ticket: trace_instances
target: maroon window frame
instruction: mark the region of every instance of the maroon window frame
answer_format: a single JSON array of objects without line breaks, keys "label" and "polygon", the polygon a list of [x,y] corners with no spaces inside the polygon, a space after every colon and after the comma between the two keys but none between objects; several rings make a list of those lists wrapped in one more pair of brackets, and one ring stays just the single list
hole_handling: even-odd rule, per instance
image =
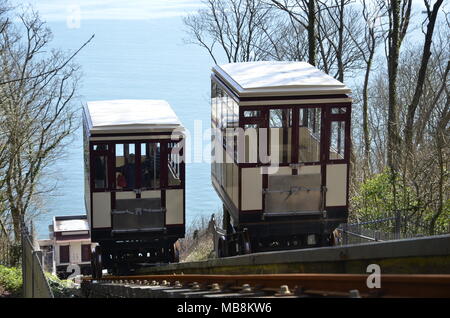
[{"label": "maroon window frame", "polygon": [[[250,106],[243,106],[239,107],[240,115],[239,125],[243,130],[245,125],[252,124],[257,124],[261,128],[269,128],[269,114],[272,109],[292,109],[292,124],[291,157],[289,162],[279,163],[279,166],[287,166],[300,163],[303,165],[320,165],[334,163],[348,163],[350,150],[351,108],[351,104],[347,103],[337,103],[335,104],[312,104],[290,105],[270,105]],[[301,162],[298,155],[299,131],[300,118],[299,114],[300,110],[306,108],[321,108],[320,149],[319,161],[307,162]],[[344,136],[345,140],[345,155],[343,159],[329,160],[329,153],[331,138],[331,121],[345,121],[345,132]],[[258,117],[244,117],[244,111],[254,111],[259,110],[262,114]],[[239,162],[240,167],[252,167],[270,164],[261,164],[258,154],[258,163],[247,163]],[[332,114],[332,108],[345,108],[346,112],[342,114]],[[269,137],[267,141],[269,143]]]},{"label": "maroon window frame", "polygon": [[[115,150],[116,144],[122,144],[126,143],[135,145],[135,188],[138,189],[149,190],[178,189],[183,188],[185,183],[185,168],[184,155],[182,156],[180,167],[180,172],[181,184],[179,185],[168,186],[168,156],[170,155],[169,148],[169,143],[182,143],[182,149],[180,154],[184,154],[184,143],[184,139],[177,140],[163,139],[145,139],[141,140],[127,140],[97,141],[91,142],[90,149],[91,157],[90,155],[91,188],[92,192],[103,192],[108,191],[112,192],[129,191],[135,189],[120,189],[116,188],[116,179],[115,174],[116,158]],[[159,187],[153,188],[152,189],[142,188],[141,175],[141,145],[146,143],[160,143],[160,172],[161,174]],[[108,183],[107,188],[101,189],[95,189],[94,184],[94,179],[92,176],[94,159],[96,155],[103,155],[108,157]],[[108,151],[94,151],[94,145],[101,145],[99,144],[108,145]]]},{"label": "maroon window frame", "polygon": [[[263,108],[260,106],[251,106],[247,107],[239,107],[239,126],[245,134],[245,125],[257,125],[258,129],[257,133],[258,135],[257,150],[256,148],[257,154],[257,162],[249,163],[245,161],[245,154],[240,155],[242,156],[237,156],[238,161],[236,162],[241,166],[261,166],[261,160],[260,156],[259,151],[260,142],[259,129],[268,127],[268,110]],[[259,115],[257,116],[245,117],[244,114],[247,111],[258,111]],[[267,150],[269,145],[269,140],[267,140]],[[245,151],[245,147],[238,147],[240,148]],[[245,140],[244,138],[240,140]]]},{"label": "maroon window frame", "polygon": [[170,158],[171,154],[173,148],[177,147],[181,147],[179,151],[179,155],[178,160],[179,158],[178,171],[178,177],[180,180],[180,184],[178,185],[169,185],[168,182],[168,174],[167,177],[167,181],[166,188],[171,189],[180,189],[184,188],[185,182],[185,167],[184,144],[184,140],[180,140],[178,141],[169,141],[167,144],[167,160],[166,164],[167,166],[167,170],[172,169],[172,167],[169,167]]},{"label": "maroon window frame", "polygon": [[[112,146],[110,142],[100,142],[94,141],[96,142],[90,142],[89,148],[90,152],[90,186],[92,192],[105,192],[112,188],[112,183],[115,182],[113,174],[112,175],[113,170],[112,168],[115,163],[112,159],[113,155],[113,151]],[[94,164],[96,156],[105,156],[107,159],[107,182],[106,187],[102,188],[95,188],[95,173]],[[107,150],[94,150],[94,146],[100,146],[100,145],[109,147]]]},{"label": "maroon window frame", "polygon": [[82,244],[81,247],[81,258],[82,262],[87,262],[91,260],[91,245],[89,244]]},{"label": "maroon window frame", "polygon": [[[271,141],[271,128],[272,128],[270,123],[271,115],[271,110],[282,110],[282,126],[277,128],[283,128],[283,141],[289,139],[288,133],[289,129],[284,129],[285,128],[291,128],[291,132],[293,135],[293,109],[289,107],[271,107],[267,109],[267,116],[268,116],[267,120],[268,124],[267,123],[268,130],[267,139],[268,137],[267,143],[268,155],[271,156],[272,152],[270,141]],[[282,158],[282,160],[278,163],[279,165],[288,164],[292,161],[292,155],[293,157],[292,148],[292,141],[293,139],[291,135],[291,146],[290,144],[291,152],[291,157],[286,156],[286,158]],[[286,110],[290,111],[290,118],[287,119],[285,111]],[[287,120],[288,126],[285,127],[284,124]]]},{"label": "maroon window frame", "polygon": [[[328,164],[334,164],[349,163],[351,146],[351,135],[350,137],[351,129],[351,105],[345,104],[333,104],[325,108],[325,126],[323,130],[325,134],[325,143],[322,148],[322,159],[323,163]],[[344,143],[344,159],[330,159],[331,134],[331,130],[332,122],[345,122]],[[332,108],[344,108],[346,109],[345,113],[341,114],[332,114]]]},{"label": "maroon window frame", "polygon": [[60,259],[60,263],[69,263],[70,261],[70,245],[61,245],[59,248]]}]

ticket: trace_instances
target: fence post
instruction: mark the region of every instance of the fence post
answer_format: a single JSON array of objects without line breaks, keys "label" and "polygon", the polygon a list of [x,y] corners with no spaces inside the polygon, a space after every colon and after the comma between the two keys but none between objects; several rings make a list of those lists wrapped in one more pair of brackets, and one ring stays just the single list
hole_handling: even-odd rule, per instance
[{"label": "fence post", "polygon": [[32,290],[31,296],[32,294],[31,298],[35,298],[35,263],[35,259],[33,251],[31,253],[31,292]]},{"label": "fence post", "polygon": [[347,223],[344,223],[343,226],[343,244],[346,245],[348,244],[348,235],[347,230],[348,228]]},{"label": "fence post", "polygon": [[380,233],[381,235],[380,231],[377,230],[377,232],[376,230],[374,234],[375,238],[374,236],[375,241],[379,241],[381,236]]},{"label": "fence post", "polygon": [[24,234],[25,228],[25,224],[23,216],[22,215],[21,226],[21,232],[20,230],[21,238],[21,246],[22,270],[22,297],[26,297],[26,260],[25,243]]},{"label": "fence post", "polygon": [[400,212],[398,209],[395,213],[395,227],[394,229],[395,239],[400,239],[401,220],[401,218]]}]

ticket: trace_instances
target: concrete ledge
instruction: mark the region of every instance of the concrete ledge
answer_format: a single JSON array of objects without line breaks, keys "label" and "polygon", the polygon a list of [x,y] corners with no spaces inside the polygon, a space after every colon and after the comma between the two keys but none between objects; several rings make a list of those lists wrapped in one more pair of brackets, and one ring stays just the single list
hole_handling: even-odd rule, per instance
[{"label": "concrete ledge", "polygon": [[368,264],[374,263],[380,265],[385,273],[450,273],[450,235],[443,235],[439,236],[426,237],[365,244],[306,249],[275,252],[269,252],[196,262],[173,264],[140,269],[137,274],[198,273],[208,274],[283,273],[301,272],[308,273],[365,273]]}]

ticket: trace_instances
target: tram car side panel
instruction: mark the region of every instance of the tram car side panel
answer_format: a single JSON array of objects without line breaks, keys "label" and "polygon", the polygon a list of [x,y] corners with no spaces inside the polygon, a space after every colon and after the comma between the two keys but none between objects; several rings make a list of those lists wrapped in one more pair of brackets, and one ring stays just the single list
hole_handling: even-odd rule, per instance
[{"label": "tram car side panel", "polygon": [[89,140],[89,120],[86,115],[86,111],[84,109],[82,114],[83,134],[83,146],[84,168],[84,193],[85,209],[86,211],[88,224],[90,229],[92,229],[91,214],[91,199],[90,176],[90,163]]},{"label": "tram car side panel", "polygon": [[211,125],[215,133],[213,137],[212,183],[224,206],[224,226],[229,237],[236,240],[236,234],[246,229],[253,251],[271,250],[271,245],[275,244],[282,248],[292,248],[328,245],[332,243],[332,233],[339,224],[347,222],[348,208],[348,190],[351,106],[350,90],[344,85],[306,63],[249,62],[228,64],[224,66],[214,66],[211,78]]}]

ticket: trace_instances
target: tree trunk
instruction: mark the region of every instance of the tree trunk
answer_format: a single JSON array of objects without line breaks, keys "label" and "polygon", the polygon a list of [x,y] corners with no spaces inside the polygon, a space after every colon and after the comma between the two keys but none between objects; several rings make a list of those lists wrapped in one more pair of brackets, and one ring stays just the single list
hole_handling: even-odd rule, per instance
[{"label": "tree trunk", "polygon": [[21,242],[22,222],[22,216],[20,212],[20,211],[15,210],[17,211],[10,211],[12,212],[11,214],[13,221],[14,236],[14,240],[15,244],[20,244]]},{"label": "tree trunk", "polygon": [[374,50],[371,50],[368,61],[367,62],[364,81],[363,88],[363,122],[364,144],[364,161],[366,170],[370,172],[371,167],[370,158],[370,151],[371,147],[370,142],[369,121],[368,106],[368,90],[369,80],[371,68],[374,52]]},{"label": "tree trunk", "polygon": [[344,74],[343,55],[343,51],[344,29],[344,13],[345,1],[341,0],[339,6],[339,23],[338,30],[339,34],[338,41],[338,49],[336,53],[336,57],[338,66],[338,80],[342,82],[344,82]]},{"label": "tree trunk", "polygon": [[309,55],[308,53],[309,61],[308,59],[309,64],[313,65],[314,67],[316,64],[316,54],[317,49],[316,46],[316,34],[315,30],[316,26],[316,0],[309,0],[308,5],[308,41],[309,51],[308,49]]},{"label": "tree trunk", "polygon": [[439,0],[434,4],[432,12],[427,11],[429,21],[427,27],[421,63],[418,73],[418,78],[412,102],[408,107],[405,129],[406,158],[410,158],[410,156],[413,150],[413,131],[414,119],[417,108],[421,97],[423,93],[423,88],[425,81],[427,70],[429,60],[431,56],[431,51],[432,39],[439,9],[442,4],[443,0]]},{"label": "tree trunk", "polygon": [[397,165],[394,161],[395,151],[397,150],[398,142],[398,121],[397,98],[397,81],[398,65],[400,45],[400,0],[391,0],[391,15],[392,19],[389,33],[388,68],[389,94],[388,115],[388,124],[387,159],[387,163],[393,175],[397,169]]}]

